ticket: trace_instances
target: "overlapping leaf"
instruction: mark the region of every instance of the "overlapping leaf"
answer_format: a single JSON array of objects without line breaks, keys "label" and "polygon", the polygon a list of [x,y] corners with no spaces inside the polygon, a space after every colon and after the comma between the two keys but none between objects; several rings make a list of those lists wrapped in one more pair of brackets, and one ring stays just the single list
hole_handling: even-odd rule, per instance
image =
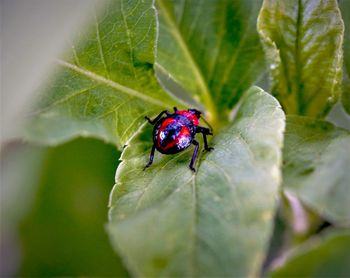
[{"label": "overlapping leaf", "polygon": [[197,101],[206,106],[214,123],[219,117],[221,121],[227,120],[227,111],[237,103],[243,92],[249,88],[264,72],[263,54],[256,28],[256,18],[262,1],[248,0],[191,1],[187,0],[176,1],[158,0],[157,5],[159,10],[160,30],[158,47],[157,64],[159,68],[167,73],[187,90]]},{"label": "overlapping leaf", "polygon": [[87,32],[81,33],[72,44],[71,52],[67,54],[65,60],[58,60],[58,67],[55,77],[43,89],[42,95],[26,134],[27,138],[39,142],[56,144],[78,135],[98,137],[121,146],[136,132],[144,121],[144,116],[156,114],[161,109],[172,107],[176,102],[161,89],[155,77],[153,68],[155,48],[156,31],[156,15],[152,0],[140,1],[117,0],[119,1],[109,1],[103,11],[91,16],[94,23]]},{"label": "overlapping leaf", "polygon": [[340,277],[347,277],[350,272],[350,254],[349,250],[350,244],[350,231],[345,231],[343,232],[335,232],[322,238],[311,240],[303,245],[294,250],[284,266],[276,270],[272,273],[271,277]]},{"label": "overlapping leaf", "polygon": [[293,192],[306,204],[330,221],[339,225],[350,225],[350,173],[349,169],[350,161],[350,133],[327,122],[306,117],[294,116],[288,116],[285,137],[284,154],[283,180],[285,189]]},{"label": "overlapping leaf", "polygon": [[340,92],[342,61],[342,46],[344,27],[336,0],[293,0],[289,1],[279,0],[265,0],[258,18],[258,27],[272,75],[272,93],[277,97],[285,111],[289,114],[295,114],[321,117],[325,116],[338,99]]},{"label": "overlapping leaf", "polygon": [[281,156],[280,150],[284,125],[284,115],[277,102],[273,97],[258,88],[252,88],[245,97],[234,121],[211,141],[216,150],[202,154],[197,165],[197,173],[192,173],[188,167],[193,149],[171,156],[162,156],[157,153],[154,164],[144,172],[142,170],[147,161],[151,145],[151,127],[146,128],[139,136],[134,138],[123,152],[116,176],[116,184],[111,196],[109,233],[117,249],[125,258],[129,269],[136,275],[149,277],[166,276],[220,276],[253,277],[258,275],[264,256],[271,231],[280,177],[279,168]]}]

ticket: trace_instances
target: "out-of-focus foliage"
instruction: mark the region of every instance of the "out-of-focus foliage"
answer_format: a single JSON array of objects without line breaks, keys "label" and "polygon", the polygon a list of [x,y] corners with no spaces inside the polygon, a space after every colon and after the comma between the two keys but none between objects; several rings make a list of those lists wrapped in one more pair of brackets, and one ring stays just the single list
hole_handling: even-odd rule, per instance
[{"label": "out-of-focus foliage", "polygon": [[350,173],[349,169],[350,161],[350,133],[346,130],[338,128],[328,122],[311,118],[298,116],[288,116],[286,124],[284,155],[283,176],[283,183],[286,188],[294,193],[307,205],[314,209],[323,217],[329,221],[341,226],[350,225]]},{"label": "out-of-focus foliage", "polygon": [[315,238],[293,251],[284,266],[278,269],[272,273],[271,277],[316,277],[314,278],[323,277],[347,277],[350,272],[350,254],[349,250],[350,246],[350,231],[345,232],[335,232],[325,236]]},{"label": "out-of-focus foliage", "polygon": [[[108,196],[114,176],[115,168],[118,164],[119,154],[113,146],[104,144],[96,140],[79,139],[56,148],[50,148],[46,152],[38,181],[39,187],[31,209],[27,213],[20,226],[21,260],[20,276],[80,276],[84,275],[93,276],[124,276],[128,275],[119,258],[113,252],[104,229],[104,225],[107,219],[107,208]],[[28,156],[27,164],[31,163]],[[20,184],[25,187],[25,183]]]},{"label": "out-of-focus foliage", "polygon": [[16,142],[11,142],[1,149],[0,156],[1,154],[0,195],[0,236],[0,277],[7,277],[12,276],[18,269],[20,253],[21,253],[19,239],[19,222],[27,215],[28,211],[33,205],[33,199],[35,198],[38,186],[38,181],[42,167],[45,151],[45,147],[34,147]]},{"label": "out-of-focus foliage", "polygon": [[272,85],[271,92],[280,102],[287,114],[294,114],[323,117],[339,99],[342,73],[342,47],[344,28],[336,0],[265,0],[258,18],[258,27],[265,50],[272,77]]}]

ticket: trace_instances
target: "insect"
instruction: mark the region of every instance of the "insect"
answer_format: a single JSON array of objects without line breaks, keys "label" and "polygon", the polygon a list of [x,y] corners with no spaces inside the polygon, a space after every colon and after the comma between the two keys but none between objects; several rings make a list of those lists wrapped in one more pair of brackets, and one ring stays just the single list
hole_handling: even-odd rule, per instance
[{"label": "insect", "polygon": [[[199,144],[195,139],[196,133],[202,133],[203,137],[205,150],[209,151],[214,148],[208,146],[207,139],[207,135],[214,135],[209,128],[199,126],[199,120],[201,117],[201,112],[195,109],[179,110],[174,106],[174,113],[164,110],[153,120],[146,116],[145,119],[147,119],[150,124],[154,125],[153,134],[153,144],[147,165],[144,168],[144,170],[150,166],[153,162],[155,150],[156,149],[163,154],[176,154],[188,148],[189,146],[194,145],[195,147],[189,167],[194,173],[195,171],[194,165],[198,154]],[[166,117],[162,117],[165,113]]]}]

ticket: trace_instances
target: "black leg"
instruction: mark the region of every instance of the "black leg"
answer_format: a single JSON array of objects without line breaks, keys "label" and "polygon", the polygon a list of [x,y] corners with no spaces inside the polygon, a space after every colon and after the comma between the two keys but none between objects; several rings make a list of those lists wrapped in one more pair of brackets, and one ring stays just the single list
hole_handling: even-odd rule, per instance
[{"label": "black leg", "polygon": [[149,123],[153,125],[157,122],[158,122],[158,120],[162,117],[164,113],[168,116],[172,114],[168,111],[166,110],[162,111],[154,120],[151,120],[149,117],[145,116],[145,119],[147,119]]},{"label": "black leg", "polygon": [[189,165],[189,168],[194,172],[196,171],[194,167],[193,166],[196,160],[199,146],[199,144],[195,139],[194,141],[193,139],[192,144],[195,145],[195,149],[193,153],[191,161]]},{"label": "black leg", "polygon": [[146,165],[143,170],[144,170],[150,166],[153,162],[155,150],[155,145],[153,145],[151,151],[149,158],[149,160],[147,164]]},{"label": "black leg", "polygon": [[177,107],[173,107],[175,114],[178,110]]},{"label": "black leg", "polygon": [[213,135],[208,128],[198,126],[196,129],[196,133],[202,133],[203,135],[204,146],[205,150],[210,151],[214,149],[213,147],[209,147],[207,141],[207,135]]},{"label": "black leg", "polygon": [[210,151],[214,149],[213,147],[209,147],[207,141],[207,136],[206,138],[207,135],[203,133],[204,147],[206,151]]}]

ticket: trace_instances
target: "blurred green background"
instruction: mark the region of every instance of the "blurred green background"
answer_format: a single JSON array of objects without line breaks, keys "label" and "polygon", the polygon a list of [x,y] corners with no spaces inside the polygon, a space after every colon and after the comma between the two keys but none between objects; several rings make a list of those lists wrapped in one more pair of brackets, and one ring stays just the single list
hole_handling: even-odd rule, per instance
[{"label": "blurred green background", "polygon": [[119,162],[119,152],[112,146],[93,139],[77,139],[58,147],[52,148],[44,148],[26,145],[18,142],[8,145],[2,153],[2,165],[5,174],[2,178],[2,184],[13,188],[2,187],[2,201],[6,199],[2,217],[6,217],[5,225],[1,227],[2,243],[1,254],[2,270],[1,277],[16,274],[22,276],[63,276],[67,275],[110,276],[128,276],[126,271],[117,255],[113,252],[104,228],[107,221],[107,207],[109,194],[114,182],[115,170]]}]

